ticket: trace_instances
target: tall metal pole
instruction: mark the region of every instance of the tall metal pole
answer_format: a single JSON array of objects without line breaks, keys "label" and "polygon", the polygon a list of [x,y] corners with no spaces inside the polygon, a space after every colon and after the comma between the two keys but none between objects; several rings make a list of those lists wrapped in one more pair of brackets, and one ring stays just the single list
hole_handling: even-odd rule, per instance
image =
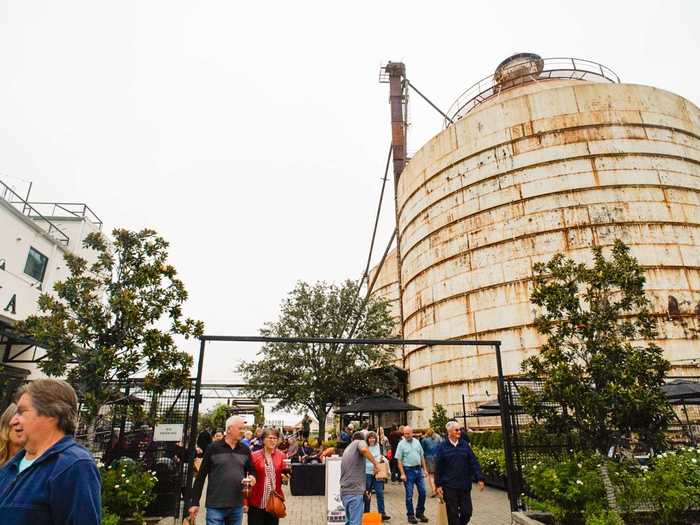
[{"label": "tall metal pole", "polygon": [[498,381],[498,397],[501,414],[501,422],[505,456],[507,468],[507,474],[506,478],[510,507],[512,512],[517,511],[518,507],[517,501],[518,497],[514,490],[515,476],[516,469],[514,464],[511,439],[510,422],[510,408],[505,389],[505,385],[501,355],[500,342],[498,342],[494,345],[496,354]]},{"label": "tall metal pole", "polygon": [[[401,274],[402,259],[400,249],[399,212],[397,195],[398,181],[406,163],[407,137],[407,118],[406,113],[407,103],[406,68],[402,62],[390,62],[384,67],[389,76],[391,125],[392,135],[392,154],[394,177],[395,218],[396,230],[398,277],[399,293],[400,337],[404,338],[403,288]],[[402,348],[402,368],[406,370],[406,361],[405,348]]]},{"label": "tall metal pole", "polygon": [[[197,372],[193,405],[192,422],[190,428],[188,451],[188,468],[186,482],[186,489],[185,494],[186,502],[190,498],[192,486],[194,460],[196,455],[196,442],[198,427],[198,415],[201,393],[201,386],[206,339],[200,338],[200,349]],[[185,513],[188,511],[185,508]]]},{"label": "tall metal pole", "polygon": [[462,412],[463,422],[463,426],[466,433],[467,430],[466,409],[465,397],[464,393],[463,395],[462,393],[462,408],[463,408]]}]

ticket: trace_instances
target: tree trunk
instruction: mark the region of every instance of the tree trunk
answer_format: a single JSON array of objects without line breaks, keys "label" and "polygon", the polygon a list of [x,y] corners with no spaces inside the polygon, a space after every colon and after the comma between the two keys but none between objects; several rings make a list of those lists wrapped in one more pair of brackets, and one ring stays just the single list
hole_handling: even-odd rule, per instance
[{"label": "tree trunk", "polygon": [[325,439],[325,422],[326,418],[325,405],[324,407],[313,410],[312,411],[316,417],[318,421],[319,428],[318,433],[318,441],[319,447],[322,447],[322,443]]}]

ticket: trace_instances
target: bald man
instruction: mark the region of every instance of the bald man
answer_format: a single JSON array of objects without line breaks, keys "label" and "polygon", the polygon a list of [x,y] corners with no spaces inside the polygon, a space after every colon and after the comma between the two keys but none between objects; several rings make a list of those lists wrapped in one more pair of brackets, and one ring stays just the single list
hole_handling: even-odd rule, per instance
[{"label": "bald man", "polygon": [[195,523],[205,479],[209,476],[206,499],[206,525],[241,525],[243,514],[242,484],[245,479],[250,479],[251,485],[255,483],[254,477],[250,475],[251,467],[250,457],[251,453],[250,449],[240,441],[245,422],[240,416],[232,416],[226,422],[224,439],[213,442],[207,449],[194,485],[190,501],[189,515],[192,523]]},{"label": "bald man", "polygon": [[[405,487],[405,500],[407,515],[407,521],[412,524],[429,522],[424,513],[425,509],[426,493],[424,481],[427,471],[427,467],[422,446],[418,440],[413,437],[413,429],[409,426],[403,426],[403,438],[398,444],[395,455],[400,475]],[[413,499],[413,488],[415,484],[418,492],[418,501],[414,514]]]}]

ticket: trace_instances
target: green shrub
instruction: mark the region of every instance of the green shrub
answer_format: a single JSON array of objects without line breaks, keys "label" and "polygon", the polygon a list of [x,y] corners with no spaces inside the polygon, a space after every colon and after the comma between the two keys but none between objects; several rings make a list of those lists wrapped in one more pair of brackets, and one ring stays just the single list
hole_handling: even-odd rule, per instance
[{"label": "green shrub", "polygon": [[471,446],[481,466],[483,474],[486,476],[499,477],[505,477],[506,473],[506,465],[504,449],[486,448]]},{"label": "green shrub", "polygon": [[120,517],[118,515],[105,511],[104,511],[102,516],[101,525],[119,525],[120,521]]},{"label": "green shrub", "polygon": [[468,437],[471,444],[476,447],[485,448],[498,449],[503,448],[503,441],[502,432],[498,431],[488,431],[484,432],[472,432],[468,433]]},{"label": "green shrub", "polygon": [[585,521],[585,525],[625,525],[625,523],[621,517],[617,512],[606,509],[590,512],[587,515]]},{"label": "green shrub", "polygon": [[627,463],[619,464],[611,477],[619,492],[618,501],[625,512],[631,512],[650,503],[655,509],[655,513],[659,521],[666,524],[681,523],[683,514],[690,509],[700,507],[700,450],[696,448],[684,448],[674,451],[665,452],[653,458],[648,467]]},{"label": "green shrub", "polygon": [[155,498],[152,492],[157,480],[154,473],[143,470],[140,464],[130,459],[125,458],[118,461],[108,468],[103,468],[101,472],[102,484],[102,497],[103,513],[107,519],[112,519],[109,515],[116,515],[120,522],[126,519],[133,519],[139,524],[143,524],[143,511]]},{"label": "green shrub", "polygon": [[550,512],[558,525],[580,522],[582,515],[591,516],[606,510],[607,501],[603,484],[597,469],[604,460],[603,456],[587,454],[579,452],[563,458],[546,458],[524,467],[523,473],[533,498],[525,497],[529,507]]}]

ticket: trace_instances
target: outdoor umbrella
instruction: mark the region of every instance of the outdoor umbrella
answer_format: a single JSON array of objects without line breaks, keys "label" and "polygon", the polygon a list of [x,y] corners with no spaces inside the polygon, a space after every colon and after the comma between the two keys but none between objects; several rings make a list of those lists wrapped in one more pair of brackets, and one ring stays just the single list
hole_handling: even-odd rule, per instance
[{"label": "outdoor umbrella", "polygon": [[468,414],[468,417],[475,417],[496,416],[502,415],[500,409],[491,409],[479,408],[474,412]]},{"label": "outdoor umbrella", "polygon": [[684,379],[676,379],[671,381],[670,381],[661,387],[662,391],[664,392],[668,400],[682,400],[687,399],[700,398],[700,382]]},{"label": "outdoor umbrella", "polygon": [[700,382],[687,379],[676,379],[666,383],[661,388],[670,404],[675,405],[682,405],[685,414],[688,431],[691,440],[695,440],[691,428],[687,409],[687,405],[696,405],[700,404]]},{"label": "outdoor umbrella", "polygon": [[376,413],[380,421],[383,413],[390,412],[405,412],[409,411],[422,410],[421,408],[394,397],[386,395],[375,394],[357,399],[355,402],[335,410],[335,413],[342,414],[354,413],[355,414],[361,414],[365,413],[370,414],[373,422]]},{"label": "outdoor umbrella", "polygon": [[407,403],[400,399],[391,396],[381,395],[372,395],[360,398],[353,403],[337,409],[335,412],[340,414],[347,413],[368,413],[391,412],[400,412],[422,410],[420,407]]}]

